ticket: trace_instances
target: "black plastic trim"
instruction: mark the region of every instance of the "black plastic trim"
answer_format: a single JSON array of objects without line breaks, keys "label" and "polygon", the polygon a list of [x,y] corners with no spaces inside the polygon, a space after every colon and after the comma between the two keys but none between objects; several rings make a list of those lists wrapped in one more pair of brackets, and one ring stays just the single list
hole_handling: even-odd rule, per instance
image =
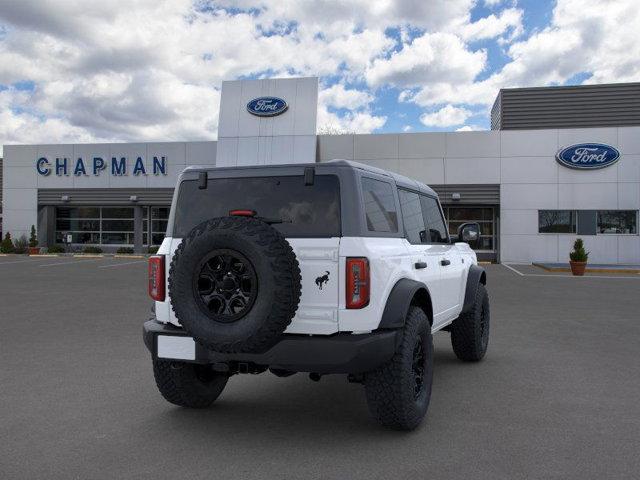
[{"label": "black plastic trim", "polygon": [[393,287],[388,297],[379,327],[381,329],[391,329],[404,327],[406,317],[413,298],[418,291],[423,290],[429,295],[429,291],[425,284],[423,283],[408,279],[401,279]]},{"label": "black plastic trim", "polygon": [[464,303],[462,313],[469,311],[473,306],[476,297],[477,287],[480,283],[486,286],[486,273],[484,269],[476,265],[471,265],[467,278],[467,279]]},{"label": "black plastic trim", "polygon": [[[364,334],[340,333],[328,336],[283,334],[281,340],[264,353],[223,353],[211,351],[196,342],[196,359],[194,363],[206,364],[223,363],[249,363],[283,370],[299,372],[313,372],[325,374],[334,373],[355,374],[370,371],[390,360],[395,352],[400,331],[388,330]],[[143,330],[144,343],[154,358],[157,358],[157,335],[189,336],[183,329],[152,319],[144,323]]]}]

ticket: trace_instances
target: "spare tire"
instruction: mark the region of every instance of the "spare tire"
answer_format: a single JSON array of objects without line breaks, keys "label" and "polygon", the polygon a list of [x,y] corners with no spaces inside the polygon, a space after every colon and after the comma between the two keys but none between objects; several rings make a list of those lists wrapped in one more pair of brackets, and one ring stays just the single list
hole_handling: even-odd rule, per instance
[{"label": "spare tire", "polygon": [[301,281],[299,265],[291,247],[282,234],[263,221],[248,217],[220,217],[204,222],[194,228],[183,240],[173,256],[169,274],[169,293],[173,310],[184,329],[204,346],[218,352],[263,352],[275,344],[294,316],[300,299]]}]

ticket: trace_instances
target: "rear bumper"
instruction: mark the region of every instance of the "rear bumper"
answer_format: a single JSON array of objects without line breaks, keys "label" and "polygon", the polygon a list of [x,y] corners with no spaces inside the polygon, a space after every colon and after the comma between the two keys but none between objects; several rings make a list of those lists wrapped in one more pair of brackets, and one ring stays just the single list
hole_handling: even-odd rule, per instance
[{"label": "rear bumper", "polygon": [[183,329],[161,323],[154,319],[144,323],[143,330],[144,342],[154,358],[164,358],[204,364],[225,363],[244,363],[298,372],[337,373],[354,374],[370,371],[385,363],[391,359],[401,338],[401,330],[391,330],[362,334],[341,333],[328,336],[316,336],[283,334],[280,341],[264,353],[226,353],[214,352],[195,342],[195,358],[190,360],[173,357],[158,357],[158,337],[163,335],[185,337],[190,337]]}]

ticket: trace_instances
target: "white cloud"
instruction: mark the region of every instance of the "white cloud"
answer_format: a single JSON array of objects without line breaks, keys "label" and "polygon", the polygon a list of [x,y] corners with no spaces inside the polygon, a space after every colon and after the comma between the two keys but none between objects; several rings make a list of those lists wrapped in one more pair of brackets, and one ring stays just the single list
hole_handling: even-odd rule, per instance
[{"label": "white cloud", "polygon": [[372,66],[366,71],[366,80],[373,86],[378,86],[384,84],[390,84],[401,87],[410,87],[437,82],[471,82],[484,69],[486,62],[486,50],[471,51],[458,36],[451,33],[427,33],[413,40],[411,44],[404,45],[403,49],[398,52],[394,52],[389,58],[379,58],[373,61]]},{"label": "white cloud", "polygon": [[461,37],[466,40],[478,40],[494,38],[509,32],[508,40],[512,40],[521,35],[524,31],[522,22],[523,16],[523,10],[515,8],[510,8],[501,11],[499,15],[492,14],[477,21],[466,25],[458,31]]},{"label": "white cloud", "polygon": [[343,84],[337,83],[328,88],[324,89],[319,92],[319,103],[336,108],[343,108],[352,110],[356,110],[365,107],[375,99],[370,93],[355,89],[346,89]]},{"label": "white cloud", "polygon": [[420,120],[425,126],[444,127],[448,127],[463,124],[473,113],[465,108],[455,107],[452,105],[446,105],[446,106],[435,112],[427,114],[427,113],[421,115]]},{"label": "white cloud", "polygon": [[456,128],[456,132],[466,132],[479,131],[483,130],[482,128],[476,125],[466,125],[457,129]]},{"label": "white cloud", "polygon": [[402,127],[402,131],[406,133],[407,132],[409,132],[413,130],[413,127],[410,125],[405,125]]}]

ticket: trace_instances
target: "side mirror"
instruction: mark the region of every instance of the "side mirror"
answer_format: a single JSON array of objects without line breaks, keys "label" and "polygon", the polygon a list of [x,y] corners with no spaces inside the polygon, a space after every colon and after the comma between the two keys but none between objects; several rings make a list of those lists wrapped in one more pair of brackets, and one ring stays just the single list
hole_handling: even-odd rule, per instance
[{"label": "side mirror", "polygon": [[469,243],[473,243],[478,241],[480,237],[480,225],[477,223],[463,223],[458,229],[458,241]]}]

